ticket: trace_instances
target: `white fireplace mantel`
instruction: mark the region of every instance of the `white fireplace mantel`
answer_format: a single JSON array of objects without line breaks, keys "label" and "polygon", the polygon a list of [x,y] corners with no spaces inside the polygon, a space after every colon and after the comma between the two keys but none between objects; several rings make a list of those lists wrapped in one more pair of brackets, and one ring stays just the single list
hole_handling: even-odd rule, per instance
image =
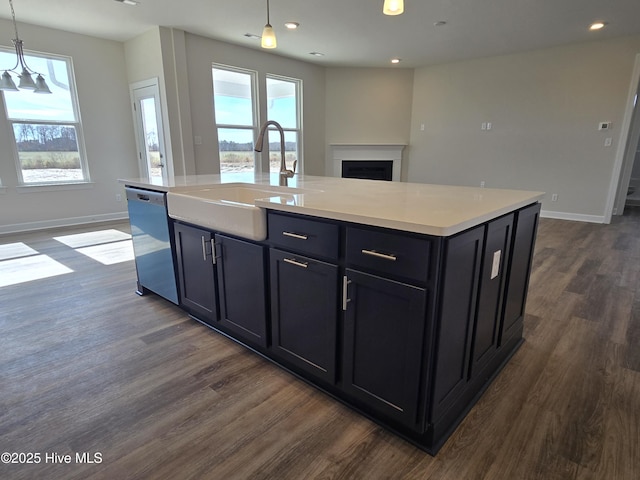
[{"label": "white fireplace mantel", "polygon": [[405,144],[331,144],[332,156],[332,175],[336,177],[341,177],[342,173],[342,161],[393,161],[392,181],[400,181],[402,154]]}]

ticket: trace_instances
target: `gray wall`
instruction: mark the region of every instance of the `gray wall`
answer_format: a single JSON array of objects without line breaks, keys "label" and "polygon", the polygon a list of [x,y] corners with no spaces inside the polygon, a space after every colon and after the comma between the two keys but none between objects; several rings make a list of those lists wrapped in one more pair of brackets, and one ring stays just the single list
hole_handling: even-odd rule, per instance
[{"label": "gray wall", "polygon": [[[547,215],[602,222],[606,214],[605,210],[636,53],[640,52],[640,35],[607,41],[576,44],[530,52],[417,69],[414,80],[408,177],[409,181],[478,186],[484,180],[487,187],[526,189],[548,192],[542,206]],[[613,130],[597,131],[599,121],[612,121]],[[482,122],[492,122],[492,131],[481,131]],[[612,147],[604,147],[606,137],[613,137]],[[558,194],[558,202],[550,202],[552,193]]]},{"label": "gray wall", "polygon": [[[327,146],[326,159],[327,172],[331,171],[331,144],[409,144],[414,74],[414,69],[392,68],[388,69],[374,68],[328,68],[326,74],[326,142]],[[403,154],[403,163],[406,167],[406,148]],[[403,167],[403,179],[406,179],[406,168]]]}]

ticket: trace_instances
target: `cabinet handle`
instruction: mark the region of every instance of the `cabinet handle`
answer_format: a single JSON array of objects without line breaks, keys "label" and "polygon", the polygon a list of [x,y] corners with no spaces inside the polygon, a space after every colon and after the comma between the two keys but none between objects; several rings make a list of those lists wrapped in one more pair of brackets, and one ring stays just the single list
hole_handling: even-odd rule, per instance
[{"label": "cabinet handle", "polygon": [[297,261],[294,259],[284,258],[283,261],[290,264],[300,267],[304,268],[308,268],[308,263],[306,262],[301,262]]},{"label": "cabinet handle", "polygon": [[283,236],[285,236],[303,240],[307,240],[309,236],[305,235],[299,234],[284,231],[282,232]]},{"label": "cabinet handle", "polygon": [[380,253],[374,250],[370,250],[362,249],[361,252],[366,255],[374,256],[374,257],[392,261],[396,261],[397,257],[393,254],[388,254]]},{"label": "cabinet handle", "polygon": [[347,303],[351,301],[352,300],[348,298],[348,286],[351,282],[346,275],[344,276],[343,277],[343,281],[342,302],[342,307],[343,311],[347,311]]},{"label": "cabinet handle", "polygon": [[215,246],[216,248],[215,238],[213,238],[209,241],[211,242],[212,258],[212,262],[214,265],[218,262],[216,260],[217,258],[216,251]]},{"label": "cabinet handle", "polygon": [[201,236],[202,249],[203,261],[206,261],[207,259],[206,244],[205,237],[203,236]]}]

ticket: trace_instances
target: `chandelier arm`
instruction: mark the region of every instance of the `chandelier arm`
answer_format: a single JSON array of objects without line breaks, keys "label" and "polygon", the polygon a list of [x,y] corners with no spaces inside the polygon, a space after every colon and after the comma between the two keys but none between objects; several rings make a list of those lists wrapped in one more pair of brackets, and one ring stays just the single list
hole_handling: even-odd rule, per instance
[{"label": "chandelier arm", "polygon": [[24,58],[23,45],[22,41],[16,38],[14,42],[18,59],[18,62],[16,66],[21,65],[22,69],[27,71],[32,74],[40,74],[37,72],[32,69],[26,64],[26,60]]}]

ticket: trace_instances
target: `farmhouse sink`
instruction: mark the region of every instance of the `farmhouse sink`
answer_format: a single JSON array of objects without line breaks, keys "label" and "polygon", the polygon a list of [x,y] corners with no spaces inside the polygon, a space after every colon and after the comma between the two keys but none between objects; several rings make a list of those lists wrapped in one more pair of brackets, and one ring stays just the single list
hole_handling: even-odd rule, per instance
[{"label": "farmhouse sink", "polygon": [[179,193],[170,191],[167,195],[168,214],[172,218],[226,233],[257,241],[265,240],[267,236],[266,210],[255,205],[255,200],[273,197],[290,197],[294,202],[294,196],[301,193],[310,192],[310,190],[279,186],[232,183]]}]

